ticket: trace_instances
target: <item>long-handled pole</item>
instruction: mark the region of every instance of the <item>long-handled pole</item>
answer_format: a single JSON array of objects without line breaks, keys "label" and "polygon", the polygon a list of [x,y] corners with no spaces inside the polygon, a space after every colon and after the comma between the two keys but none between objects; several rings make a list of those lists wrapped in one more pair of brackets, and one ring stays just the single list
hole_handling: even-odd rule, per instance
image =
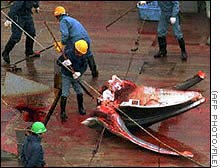
[{"label": "long-handled pole", "polygon": [[[13,64],[10,64],[9,67],[12,71],[16,69],[17,67],[16,66],[17,64],[22,62],[26,60],[35,56],[37,54],[33,54],[28,57],[26,57],[18,61]],[[41,53],[53,47],[54,45],[53,44],[37,52],[38,53],[40,54]]]},{"label": "long-handled pole", "polygon": [[53,113],[56,106],[58,102],[60,97],[61,97],[62,90],[60,89],[59,88],[56,94],[56,96],[51,107],[50,108],[48,113],[45,119],[44,118],[44,122],[45,126],[46,126],[50,118]]},{"label": "long-handled pole", "polygon": [[120,19],[124,16],[131,11],[136,8],[136,4],[135,7],[133,7],[129,9],[122,14],[117,18],[107,25],[106,24],[106,29],[108,29],[108,27],[109,27]]},{"label": "long-handled pole", "polygon": [[133,57],[135,54],[135,53],[134,51],[131,55],[128,66],[127,71],[126,71],[124,79],[127,79],[128,73],[130,69],[132,61],[133,61]]},{"label": "long-handled pole", "polygon": [[[108,31],[108,27],[109,27],[120,19],[134,9],[138,8],[137,7],[137,5],[134,6],[130,8],[122,14],[117,17],[117,18],[107,25],[106,24],[106,28]],[[146,2],[146,4],[148,4],[152,2],[153,1],[150,1]]]},{"label": "long-handled pole", "polygon": [[6,9],[12,6],[12,4],[9,4],[9,5],[2,7],[1,6],[1,10]]},{"label": "long-handled pole", "polygon": [[[44,23],[48,30],[55,42],[61,52],[63,57],[64,57],[65,60],[69,58],[67,57],[62,49],[58,43],[54,35],[47,24],[45,20]],[[75,73],[74,69],[70,66],[68,67],[64,65],[65,67],[73,73]]]}]

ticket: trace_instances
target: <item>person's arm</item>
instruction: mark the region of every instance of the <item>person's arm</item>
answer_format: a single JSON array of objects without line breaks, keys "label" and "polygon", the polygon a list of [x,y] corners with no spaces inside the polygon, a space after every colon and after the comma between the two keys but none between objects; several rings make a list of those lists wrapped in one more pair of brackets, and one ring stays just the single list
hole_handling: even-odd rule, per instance
[{"label": "person's arm", "polygon": [[33,1],[33,7],[35,8],[35,12],[38,13],[39,13],[40,9],[39,5],[39,1]]},{"label": "person's arm", "polygon": [[60,66],[62,66],[62,62],[65,60],[62,54],[61,56],[59,56],[57,60],[57,64]]},{"label": "person's arm", "polygon": [[67,24],[68,24],[66,20],[62,20],[60,23],[60,27],[61,37],[61,42],[64,46],[65,45],[67,44],[68,36],[69,38],[69,33]]},{"label": "person's arm", "polygon": [[12,6],[11,7],[9,13],[8,11],[8,16],[13,19],[14,19],[14,18],[17,14],[20,9],[22,8],[24,1],[14,1]]}]

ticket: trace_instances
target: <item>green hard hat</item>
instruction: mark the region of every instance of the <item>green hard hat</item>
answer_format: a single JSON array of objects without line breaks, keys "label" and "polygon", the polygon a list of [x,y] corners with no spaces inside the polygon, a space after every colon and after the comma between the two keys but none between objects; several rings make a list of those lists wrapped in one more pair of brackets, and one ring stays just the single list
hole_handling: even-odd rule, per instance
[{"label": "green hard hat", "polygon": [[38,134],[46,132],[47,130],[45,126],[42,122],[34,122],[32,125],[31,130],[32,132]]}]

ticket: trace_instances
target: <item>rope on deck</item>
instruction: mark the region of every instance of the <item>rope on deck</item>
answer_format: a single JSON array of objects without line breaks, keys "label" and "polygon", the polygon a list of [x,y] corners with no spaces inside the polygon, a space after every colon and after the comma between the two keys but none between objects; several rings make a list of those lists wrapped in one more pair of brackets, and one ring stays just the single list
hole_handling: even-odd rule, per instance
[{"label": "rope on deck", "polygon": [[[117,107],[117,106],[114,105],[112,106],[124,115],[132,122],[138,126],[140,128],[146,133],[154,139],[168,148],[172,150],[181,156],[189,160],[198,165],[202,167],[206,167],[206,166],[199,162],[189,157],[185,156],[180,152],[174,148],[167,144],[163,142],[155,136],[145,129],[134,120],[130,117],[127,114]],[[91,88],[92,89],[97,93],[100,95],[101,95],[98,91],[89,84],[87,82],[83,81],[84,84],[88,86],[87,87]]]}]

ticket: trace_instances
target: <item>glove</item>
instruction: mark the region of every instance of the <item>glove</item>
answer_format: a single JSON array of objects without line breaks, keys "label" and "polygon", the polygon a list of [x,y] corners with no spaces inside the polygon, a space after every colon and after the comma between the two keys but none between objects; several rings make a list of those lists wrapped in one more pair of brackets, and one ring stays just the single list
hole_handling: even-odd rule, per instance
[{"label": "glove", "polygon": [[80,77],[81,75],[81,73],[80,72],[77,72],[73,73],[73,78],[76,79]]},{"label": "glove", "polygon": [[38,8],[34,8],[34,7],[31,9],[33,14],[37,13],[38,14],[40,10],[39,6]]},{"label": "glove", "polygon": [[64,61],[61,63],[65,66],[69,66],[72,65],[71,61],[68,59]]},{"label": "glove", "polygon": [[137,3],[137,7],[141,6],[146,5],[146,1],[140,1]]},{"label": "glove", "polygon": [[55,41],[54,45],[55,49],[58,53],[62,52],[63,48],[63,44],[61,42],[57,42],[57,44]]},{"label": "glove", "polygon": [[174,17],[170,17],[170,22],[171,24],[175,24],[176,20],[176,18]]},{"label": "glove", "polygon": [[34,12],[39,13],[40,9],[39,7],[34,10],[36,11]]},{"label": "glove", "polygon": [[7,27],[11,27],[12,22],[10,20],[6,20],[4,23],[4,26]]}]

